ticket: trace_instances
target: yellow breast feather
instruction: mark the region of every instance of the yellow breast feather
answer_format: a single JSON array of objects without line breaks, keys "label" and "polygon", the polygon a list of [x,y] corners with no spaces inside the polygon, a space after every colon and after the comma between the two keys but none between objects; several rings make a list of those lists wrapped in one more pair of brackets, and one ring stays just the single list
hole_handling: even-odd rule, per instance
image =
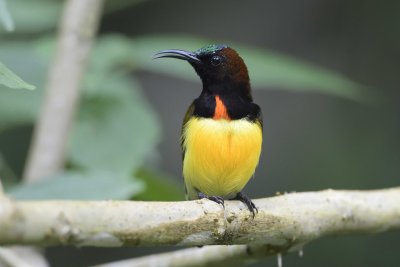
[{"label": "yellow breast feather", "polygon": [[221,196],[225,198],[233,197],[242,190],[254,173],[258,163],[261,151],[262,139],[262,130],[260,124],[243,119],[237,120],[217,120],[206,118],[199,118],[193,117],[186,124],[183,133],[185,155],[183,163],[183,174],[188,192],[189,199],[197,199],[197,190],[210,196]]}]

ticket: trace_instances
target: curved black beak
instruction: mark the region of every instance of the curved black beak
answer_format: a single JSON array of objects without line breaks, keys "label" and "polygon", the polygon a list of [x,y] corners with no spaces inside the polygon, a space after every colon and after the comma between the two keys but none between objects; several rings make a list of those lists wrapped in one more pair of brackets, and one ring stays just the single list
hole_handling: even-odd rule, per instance
[{"label": "curved black beak", "polygon": [[172,49],[168,50],[163,50],[157,53],[153,56],[153,59],[163,58],[167,57],[169,58],[173,58],[185,60],[194,63],[201,63],[201,60],[197,58],[197,56],[195,53],[187,51],[181,50]]}]

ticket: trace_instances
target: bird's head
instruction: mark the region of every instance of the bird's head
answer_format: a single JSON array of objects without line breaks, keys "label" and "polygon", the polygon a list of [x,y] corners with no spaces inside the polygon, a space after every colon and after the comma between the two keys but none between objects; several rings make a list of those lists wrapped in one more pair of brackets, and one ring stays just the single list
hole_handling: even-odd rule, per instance
[{"label": "bird's head", "polygon": [[243,97],[251,99],[249,77],[246,65],[243,60],[235,50],[225,45],[209,45],[192,52],[174,49],[161,51],[155,54],[154,58],[162,58],[167,57],[180,59],[188,61],[193,67],[203,82],[203,89],[213,94],[239,94]]}]

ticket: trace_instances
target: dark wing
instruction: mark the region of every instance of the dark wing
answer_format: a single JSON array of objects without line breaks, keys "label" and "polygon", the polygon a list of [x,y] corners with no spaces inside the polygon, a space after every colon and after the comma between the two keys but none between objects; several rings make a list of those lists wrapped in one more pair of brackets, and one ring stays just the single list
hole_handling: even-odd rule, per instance
[{"label": "dark wing", "polygon": [[194,111],[195,108],[193,102],[189,107],[185,115],[182,125],[181,132],[180,143],[182,151],[182,159],[183,161],[185,154],[184,141],[184,130],[186,125],[189,120],[193,115]]},{"label": "dark wing", "polygon": [[[260,127],[262,132],[263,132],[263,117],[261,109],[258,105],[254,104],[256,108],[255,111],[255,113],[250,118],[252,121],[258,124],[259,124]],[[251,178],[254,179],[254,175],[256,174],[253,174]]]},{"label": "dark wing", "polygon": [[263,117],[261,109],[257,104],[253,103],[252,102],[252,106],[253,108],[251,112],[248,117],[250,120],[254,122],[259,124],[261,128],[262,131],[263,129]]},{"label": "dark wing", "polygon": [[261,109],[260,108],[255,121],[258,123],[259,123],[260,126],[262,131],[263,131],[263,117]]}]

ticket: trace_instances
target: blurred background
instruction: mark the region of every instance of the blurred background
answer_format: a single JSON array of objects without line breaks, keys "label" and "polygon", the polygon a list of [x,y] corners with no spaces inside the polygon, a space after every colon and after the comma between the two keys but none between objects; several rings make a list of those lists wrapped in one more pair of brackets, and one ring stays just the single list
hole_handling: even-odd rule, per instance
[{"label": "blurred background", "polygon": [[[193,99],[200,95],[201,83],[187,62],[172,60],[151,61],[152,55],[159,50],[174,48],[194,50],[210,43],[225,43],[235,48],[243,57],[249,68],[255,102],[261,106],[264,116],[264,140],[262,156],[255,177],[244,190],[253,198],[272,196],[277,192],[308,191],[327,189],[376,189],[400,185],[400,89],[400,66],[399,1],[292,0],[272,1],[185,1],[181,0],[161,1],[107,1],[85,81],[82,98],[69,146],[69,155],[66,170],[48,181],[32,185],[21,184],[20,180],[27,155],[33,126],[39,107],[49,65],[54,48],[56,29],[63,2],[47,0],[26,1],[12,0],[7,2],[17,28],[10,34],[1,27],[0,40],[0,61],[26,81],[38,87],[35,91],[0,89],[0,175],[8,193],[19,199],[106,199],[183,200],[184,193],[181,175],[181,157],[179,137],[183,115]],[[372,236],[332,237],[316,241],[306,246],[302,257],[292,253],[284,257],[284,266],[398,266],[400,234],[396,231]],[[56,247],[45,250],[52,266],[81,266],[166,251],[172,248],[135,248],[113,249]],[[255,266],[276,266],[276,258],[269,258]],[[115,168],[129,169],[131,174],[111,172]]]}]

